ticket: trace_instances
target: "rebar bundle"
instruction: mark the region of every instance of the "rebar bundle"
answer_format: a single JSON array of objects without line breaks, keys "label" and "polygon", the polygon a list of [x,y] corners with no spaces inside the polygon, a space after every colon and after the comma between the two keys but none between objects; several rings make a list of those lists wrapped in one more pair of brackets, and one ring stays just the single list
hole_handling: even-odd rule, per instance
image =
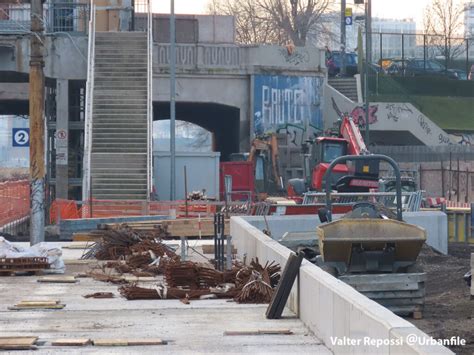
[{"label": "rebar bundle", "polygon": [[126,285],[119,287],[120,294],[128,300],[149,299],[161,299],[160,295],[156,289],[152,289],[139,287],[134,284],[132,285]]},{"label": "rebar bundle", "polygon": [[[273,292],[273,288],[269,283],[265,281],[263,276],[259,272],[253,271],[248,281],[234,299],[237,303],[269,303],[271,299]],[[268,279],[268,275],[264,277]],[[266,271],[263,273],[266,274]]]}]

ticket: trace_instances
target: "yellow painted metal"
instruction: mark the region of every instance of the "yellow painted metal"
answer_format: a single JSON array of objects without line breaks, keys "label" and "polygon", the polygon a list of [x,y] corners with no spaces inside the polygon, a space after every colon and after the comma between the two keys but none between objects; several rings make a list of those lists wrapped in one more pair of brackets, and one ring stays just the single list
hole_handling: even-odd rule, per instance
[{"label": "yellow painted metal", "polygon": [[415,261],[420,251],[423,244],[426,240],[426,232],[423,228],[410,224],[394,220],[374,219],[343,219],[318,226],[317,230],[320,252],[325,262],[334,261],[344,262],[349,265],[353,244],[361,244],[365,250],[383,250],[388,242],[395,244],[395,261]]}]

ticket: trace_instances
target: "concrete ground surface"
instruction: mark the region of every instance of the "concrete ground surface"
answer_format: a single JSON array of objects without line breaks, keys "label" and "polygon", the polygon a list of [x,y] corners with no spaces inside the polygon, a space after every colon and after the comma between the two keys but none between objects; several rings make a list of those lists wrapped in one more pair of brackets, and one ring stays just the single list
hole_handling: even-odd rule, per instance
[{"label": "concrete ground surface", "polygon": [[[318,338],[314,336],[294,314],[286,310],[281,320],[268,320],[264,317],[267,305],[246,305],[224,300],[196,300],[186,305],[177,300],[145,300],[129,301],[120,296],[117,285],[96,281],[90,278],[79,278],[79,282],[74,284],[37,283],[38,276],[6,276],[0,278],[0,336],[21,336],[30,335],[39,337],[37,354],[66,353],[109,353],[140,353],[144,354],[161,353],[243,353],[262,354],[269,353],[332,354]],[[63,347],[51,346],[51,341],[62,338],[141,338],[159,338],[168,342],[167,345],[116,347]],[[7,308],[23,300],[43,300],[46,299],[59,300],[67,306],[61,310],[30,310],[12,311]],[[224,336],[222,332],[232,330],[257,330],[259,329],[290,329],[294,334],[284,335]],[[82,250],[73,250],[63,249],[67,268],[66,275],[73,275],[88,268],[87,264],[78,264],[75,260],[82,254]],[[87,299],[82,296],[93,292],[113,292],[115,297],[111,299]],[[139,286],[152,287],[155,282],[144,282]]]}]

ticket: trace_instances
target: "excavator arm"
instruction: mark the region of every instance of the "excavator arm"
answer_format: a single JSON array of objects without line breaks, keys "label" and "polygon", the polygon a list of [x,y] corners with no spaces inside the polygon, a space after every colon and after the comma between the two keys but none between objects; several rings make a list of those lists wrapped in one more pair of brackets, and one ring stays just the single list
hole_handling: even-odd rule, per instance
[{"label": "excavator arm", "polygon": [[364,155],[368,154],[368,151],[360,131],[358,127],[350,116],[344,115],[340,128],[340,135],[348,141],[348,155]]}]

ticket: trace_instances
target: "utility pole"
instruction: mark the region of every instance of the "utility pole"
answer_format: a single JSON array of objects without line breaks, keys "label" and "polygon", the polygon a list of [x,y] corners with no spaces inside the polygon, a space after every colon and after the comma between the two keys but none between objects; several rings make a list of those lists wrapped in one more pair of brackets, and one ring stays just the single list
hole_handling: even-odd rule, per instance
[{"label": "utility pole", "polygon": [[43,27],[42,23],[43,15],[43,7],[42,0],[31,0],[31,26],[30,49],[29,99],[30,142],[30,200],[31,207],[30,230],[30,241],[31,245],[44,241],[45,210],[44,205],[45,193],[44,186],[45,182],[44,143],[44,76],[43,69],[44,65],[43,50]]},{"label": "utility pole", "polygon": [[340,30],[341,36],[340,40],[341,44],[341,68],[340,72],[341,76],[345,76],[346,72],[346,54],[345,56],[346,48],[346,27],[345,16],[346,4],[346,0],[341,0],[341,17]]},{"label": "utility pole", "polygon": [[370,141],[370,132],[369,121],[370,112],[369,89],[369,75],[370,51],[369,47],[370,43],[370,32],[369,27],[370,21],[369,16],[370,0],[367,0],[365,4],[366,38],[366,50],[365,67],[364,65],[365,71],[364,85],[365,105],[365,143],[367,147],[369,147]]},{"label": "utility pole", "polygon": [[368,47],[367,54],[368,52],[369,64],[372,60],[372,53],[373,49],[372,44],[372,0],[367,0],[367,32],[369,33],[368,40]]},{"label": "utility pole", "polygon": [[170,32],[170,200],[173,201],[176,199],[176,158],[175,135],[175,125],[176,113],[175,109],[176,103],[175,104],[176,94],[175,90],[176,82],[176,41],[175,18],[174,0],[171,0]]}]

